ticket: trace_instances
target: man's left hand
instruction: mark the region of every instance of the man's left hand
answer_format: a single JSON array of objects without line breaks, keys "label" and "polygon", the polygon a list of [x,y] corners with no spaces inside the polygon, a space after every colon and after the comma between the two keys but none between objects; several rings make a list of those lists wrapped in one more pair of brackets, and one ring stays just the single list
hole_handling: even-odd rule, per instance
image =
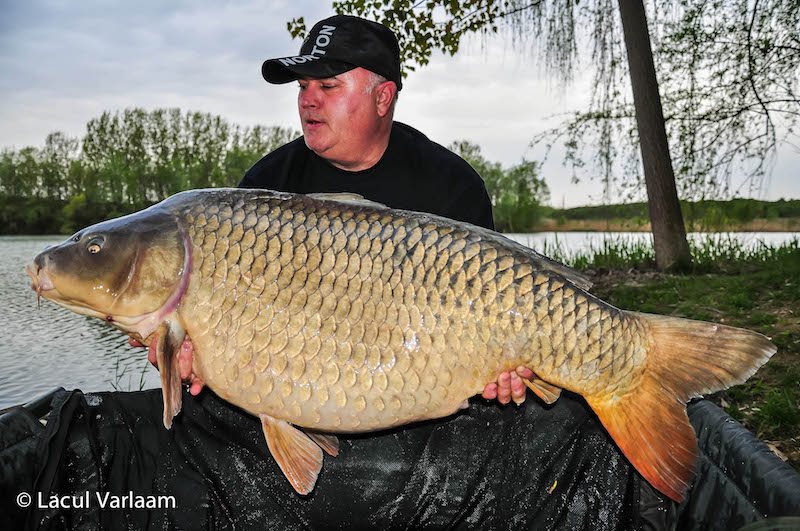
[{"label": "man's left hand", "polygon": [[508,404],[512,399],[518,405],[524,402],[526,394],[526,386],[522,379],[531,379],[534,375],[533,371],[520,365],[515,371],[507,372],[502,372],[498,377],[496,382],[491,382],[486,385],[482,393],[483,398],[491,400],[496,398],[501,404]]}]

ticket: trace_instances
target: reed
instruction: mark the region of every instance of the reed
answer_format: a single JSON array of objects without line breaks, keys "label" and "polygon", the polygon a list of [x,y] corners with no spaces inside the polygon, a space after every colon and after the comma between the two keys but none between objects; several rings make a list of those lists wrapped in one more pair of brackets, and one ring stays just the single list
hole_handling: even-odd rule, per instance
[{"label": "reed", "polygon": [[[729,272],[743,267],[794,260],[800,260],[800,239],[796,238],[779,245],[772,245],[759,241],[746,245],[739,239],[727,233],[716,233],[700,238],[690,238],[689,243],[693,258],[693,273]],[[598,244],[592,243],[587,250],[570,253],[564,249],[557,238],[553,244],[546,243],[539,251],[543,254],[579,270],[626,270],[630,269],[643,270],[651,270],[655,268],[655,253],[651,242],[633,241],[617,236],[609,236]]]}]

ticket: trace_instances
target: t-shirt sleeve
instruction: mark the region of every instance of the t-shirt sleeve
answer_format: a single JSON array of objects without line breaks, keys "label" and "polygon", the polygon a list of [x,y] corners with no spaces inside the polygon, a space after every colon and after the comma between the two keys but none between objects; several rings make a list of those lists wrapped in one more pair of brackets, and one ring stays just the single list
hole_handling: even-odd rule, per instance
[{"label": "t-shirt sleeve", "polygon": [[492,206],[482,178],[470,166],[468,174],[458,177],[459,186],[455,187],[450,195],[450,204],[453,215],[447,216],[479,226],[494,230]]}]

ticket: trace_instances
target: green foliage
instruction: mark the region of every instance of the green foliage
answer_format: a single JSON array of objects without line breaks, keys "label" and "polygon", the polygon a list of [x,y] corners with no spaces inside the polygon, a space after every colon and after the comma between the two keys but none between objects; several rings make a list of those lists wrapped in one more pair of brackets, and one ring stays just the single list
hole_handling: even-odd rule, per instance
[{"label": "green foliage", "polygon": [[66,200],[38,197],[12,197],[0,196],[0,235],[33,234],[72,234],[81,228],[104,220],[121,216],[146,208],[151,203],[141,204],[118,204],[107,202],[98,202],[90,200],[84,196],[80,195]]},{"label": "green foliage", "polygon": [[78,194],[71,198],[62,210],[65,220],[60,232],[66,234],[72,234],[87,224],[81,222],[87,211],[87,202],[85,194]]},{"label": "green foliage", "polygon": [[556,238],[554,245],[545,245],[542,249],[538,249],[542,254],[569,265],[579,270],[594,269],[651,269],[655,267],[655,254],[651,245],[643,242],[632,242],[621,237],[610,237],[602,240],[599,245],[591,244],[587,250],[572,254],[565,251]]},{"label": "green foliage", "polygon": [[105,113],[87,124],[87,134],[83,140],[83,155],[86,163],[88,179],[99,189],[104,191],[105,199],[122,203],[137,203],[152,202],[185,189],[235,185],[250,166],[266,153],[296,137],[298,132],[278,127],[265,127],[243,128],[230,124],[221,117],[197,112],[184,114],[178,109],[160,109],[150,112],[139,109],[128,109],[121,113]]},{"label": "green foliage", "polygon": [[[378,20],[395,31],[400,42],[401,60],[404,75],[409,71],[415,71],[414,63],[423,66],[428,64],[432,51],[437,48],[453,56],[458,51],[461,38],[466,34],[479,31],[497,31],[496,19],[503,15],[503,9],[510,3],[488,0],[429,0],[415,4],[420,9],[413,9],[407,4],[393,0],[334,0],[333,9],[338,13],[352,13]],[[288,22],[287,27],[292,37],[305,38],[307,31],[304,18],[300,17]],[[443,15],[447,20],[441,21]]]},{"label": "green foliage", "polygon": [[519,165],[503,169],[499,163],[487,161],[481,153],[480,147],[462,139],[453,143],[448,147],[467,161],[483,178],[493,207],[493,212],[496,229],[502,232],[530,232],[543,217],[544,207],[540,204],[549,198],[549,192],[545,181],[538,177],[538,163],[524,160]]},{"label": "green foliage", "polygon": [[114,113],[106,112],[87,123],[87,132],[81,141],[58,132],[48,134],[43,148],[26,147],[18,151],[6,149],[0,152],[0,203],[5,204],[0,219],[3,223],[0,233],[70,233],[90,223],[132,212],[182,190],[207,187],[235,186],[249,167],[266,154],[300,134],[287,128],[258,126],[246,128],[230,124],[219,116],[195,112],[184,113],[177,109],[158,109],[150,111],[134,108]]},{"label": "green foliage", "polygon": [[568,220],[596,220],[631,219],[641,217],[645,218],[648,217],[648,209],[646,203],[629,203],[627,204],[617,204],[594,206],[589,206],[577,207],[558,211],[558,213]]},{"label": "green foliage", "polygon": [[794,434],[800,427],[800,412],[797,407],[798,400],[797,395],[792,389],[771,389],[768,395],[766,402],[761,406],[760,411],[757,415],[765,423],[769,425],[777,432],[786,432]]},{"label": "green foliage", "polygon": [[151,205],[149,203],[125,205],[120,205],[87,199],[86,194],[79,194],[70,198],[66,203],[62,209],[62,214],[63,224],[58,232],[65,234],[72,234],[85,227],[106,219],[117,217],[136,211]]}]

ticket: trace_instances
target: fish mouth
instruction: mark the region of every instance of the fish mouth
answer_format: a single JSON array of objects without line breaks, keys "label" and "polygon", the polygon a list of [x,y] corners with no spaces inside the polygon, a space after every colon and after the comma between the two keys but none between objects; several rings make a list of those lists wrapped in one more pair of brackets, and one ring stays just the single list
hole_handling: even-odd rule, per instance
[{"label": "fish mouth", "polygon": [[56,288],[47,270],[34,263],[26,266],[26,271],[32,280],[31,289],[37,293],[37,308],[41,308],[41,299],[42,297],[79,314],[105,318],[105,315],[87,306],[68,299]]},{"label": "fish mouth", "polygon": [[[55,287],[47,271],[35,264],[30,264],[25,267],[27,273],[32,279],[31,289],[33,289],[37,294],[37,307],[40,306],[40,300],[43,292],[49,292],[55,290]],[[49,298],[46,295],[45,298]]]}]

